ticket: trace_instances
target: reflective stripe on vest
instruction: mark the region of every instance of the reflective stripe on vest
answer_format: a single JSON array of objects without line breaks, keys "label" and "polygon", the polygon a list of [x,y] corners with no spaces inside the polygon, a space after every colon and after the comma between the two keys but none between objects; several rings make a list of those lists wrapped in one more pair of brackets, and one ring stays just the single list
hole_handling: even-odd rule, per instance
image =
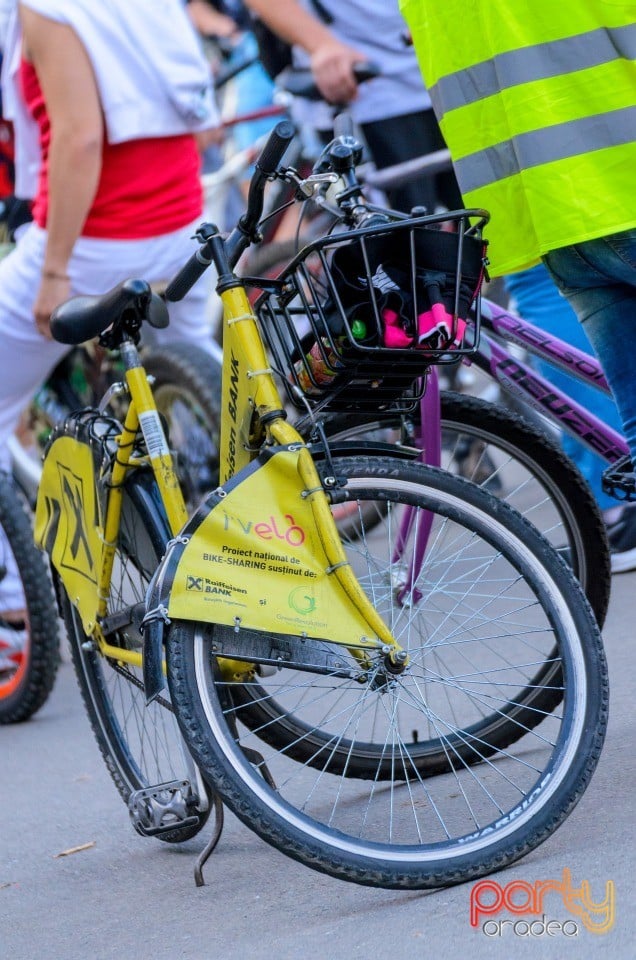
[{"label": "reflective stripe on vest", "polygon": [[636,59],[636,23],[617,28],[606,30],[602,28],[578,35],[496,55],[492,58],[459,72],[442,77],[429,90],[435,112],[439,120],[449,111],[485,98],[516,85],[543,80],[622,59]]},{"label": "reflective stripe on vest", "polygon": [[400,0],[450,153],[466,205],[490,209],[491,221],[487,230],[494,275],[524,268],[552,249],[636,227],[636,3],[625,0],[514,0]]},{"label": "reflective stripe on vest", "polygon": [[[536,166],[589,153],[591,149],[600,149],[636,142],[636,105],[599,116],[587,117],[517,135],[513,140],[504,141],[455,161],[455,172],[465,194]],[[636,170],[634,170],[634,195],[636,199]]]}]

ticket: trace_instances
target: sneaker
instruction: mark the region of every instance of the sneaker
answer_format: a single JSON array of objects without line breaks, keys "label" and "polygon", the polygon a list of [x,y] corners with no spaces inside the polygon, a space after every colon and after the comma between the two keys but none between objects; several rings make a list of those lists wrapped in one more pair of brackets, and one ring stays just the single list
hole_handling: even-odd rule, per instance
[{"label": "sneaker", "polygon": [[4,675],[14,672],[16,668],[20,663],[22,655],[26,642],[26,627],[24,620],[18,621],[9,621],[0,616],[0,679]]},{"label": "sneaker", "polygon": [[624,508],[615,522],[608,524],[607,531],[610,548],[611,562],[611,569],[612,573],[626,572],[636,570],[636,509]]}]

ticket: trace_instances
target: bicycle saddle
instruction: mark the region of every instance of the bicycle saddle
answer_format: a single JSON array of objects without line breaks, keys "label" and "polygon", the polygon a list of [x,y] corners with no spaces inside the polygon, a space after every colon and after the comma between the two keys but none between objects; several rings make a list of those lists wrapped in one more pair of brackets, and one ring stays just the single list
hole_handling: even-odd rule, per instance
[{"label": "bicycle saddle", "polygon": [[137,279],[127,279],[103,295],[95,296],[82,295],[72,298],[56,308],[51,317],[51,332],[54,339],[62,344],[77,345],[98,336],[111,327],[123,333],[134,334],[144,321],[156,328],[165,328],[169,322],[167,306],[160,296],[152,292],[148,282]]}]

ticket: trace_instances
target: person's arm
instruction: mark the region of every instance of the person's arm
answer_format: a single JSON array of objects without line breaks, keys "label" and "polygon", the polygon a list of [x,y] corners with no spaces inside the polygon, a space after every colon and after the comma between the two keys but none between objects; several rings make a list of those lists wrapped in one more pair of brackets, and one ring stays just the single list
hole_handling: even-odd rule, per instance
[{"label": "person's arm", "polygon": [[366,60],[362,54],[337,39],[327,27],[305,9],[295,0],[278,0],[274,3],[269,0],[245,0],[245,4],[275,33],[287,42],[304,48],[311,55],[311,67],[316,83],[325,99],[333,103],[347,103],[357,95],[357,85],[353,72],[353,65]]},{"label": "person's arm", "polygon": [[204,36],[230,37],[238,32],[237,24],[228,16],[221,13],[204,0],[190,0],[187,6],[188,13],[197,31]]},{"label": "person's arm", "polygon": [[49,320],[52,310],[70,295],[68,263],[91,207],[98,185],[101,171],[103,136],[103,118],[97,84],[86,50],[75,33],[68,25],[56,23],[21,5],[20,12],[26,56],[35,67],[45,101],[51,129],[48,172],[49,189],[47,231],[48,236],[41,284],[34,307],[36,323],[44,336],[50,336]]}]

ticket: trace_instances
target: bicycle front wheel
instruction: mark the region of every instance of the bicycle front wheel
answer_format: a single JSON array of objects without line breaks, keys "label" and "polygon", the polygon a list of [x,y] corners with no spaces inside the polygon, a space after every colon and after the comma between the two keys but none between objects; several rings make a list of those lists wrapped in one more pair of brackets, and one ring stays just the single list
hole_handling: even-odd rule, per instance
[{"label": "bicycle front wheel", "polygon": [[106,619],[104,625],[106,642],[116,651],[104,656],[95,640],[85,635],[79,615],[63,591],[63,611],[79,686],[95,736],[107,768],[122,798],[129,806],[134,825],[141,835],[155,835],[166,842],[180,842],[191,838],[201,829],[210,813],[208,793],[186,749],[167,694],[146,706],[141,666],[126,661],[129,653],[142,654],[140,624],[145,612],[145,593],[169,538],[167,525],[153,502],[154,485],[138,474],[126,487]]},{"label": "bicycle front wheel", "polygon": [[[410,658],[403,674],[389,673],[381,657],[363,666],[342,647],[334,647],[341,665],[329,675],[306,672],[288,666],[251,684],[226,681],[213,652],[211,626],[183,622],[172,625],[167,646],[168,673],[174,706],[194,757],[233,811],[267,841],[301,862],[337,877],[374,886],[424,888],[471,880],[512,862],[544,841],[568,815],[588,784],[601,750],[607,715],[607,673],[598,629],[577,582],[543,537],[518,514],[475,485],[437,470],[393,460],[351,458],[335,462],[335,475],[346,480],[346,500],[359,505],[360,530],[346,541],[347,553],[362,585]],[[533,704],[528,688],[548,655],[554,660],[559,706],[549,711]],[[264,709],[260,726],[252,713],[257,700]],[[407,571],[424,539],[426,554]],[[369,504],[376,504],[379,520],[369,524]]]}]

